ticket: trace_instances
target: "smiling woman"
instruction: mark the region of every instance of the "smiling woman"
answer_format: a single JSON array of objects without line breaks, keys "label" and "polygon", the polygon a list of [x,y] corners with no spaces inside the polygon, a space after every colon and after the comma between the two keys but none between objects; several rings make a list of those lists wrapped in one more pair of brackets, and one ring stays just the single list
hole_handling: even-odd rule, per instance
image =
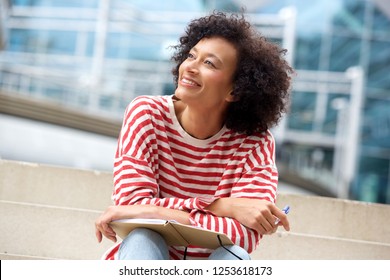
[{"label": "smiling woman", "polygon": [[195,247],[168,246],[162,236],[155,232],[142,228],[132,231],[121,243],[116,245],[105,254],[104,259],[180,259],[184,258],[231,259],[250,259],[249,254],[258,246],[262,235],[274,233],[279,225],[289,231],[289,224],[286,214],[275,205],[278,176],[275,160],[275,143],[269,128],[277,123],[286,106],[292,69],[283,58],[285,51],[258,34],[243,16],[214,13],[191,22],[176,49],[173,59],[176,63],[173,73],[177,88],[173,95],[167,96],[141,96],[132,101],[127,108],[119,138],[114,166],[114,185],[113,198],[115,205],[108,208],[96,221],[96,235],[99,242],[104,237],[116,242],[116,234],[109,225],[112,220],[131,218],[145,218],[170,220],[223,233],[229,236],[234,244],[214,249]]},{"label": "smiling woman", "polygon": [[229,17],[222,13],[216,13],[211,16],[192,21],[188,26],[185,35],[180,38],[180,44],[175,46],[176,52],[172,59],[177,63],[173,72],[175,83],[179,81],[180,66],[186,59],[191,50],[201,39],[214,37],[222,38],[230,43],[235,49],[238,56],[233,80],[234,86],[232,93],[237,101],[229,106],[226,122],[227,126],[237,131],[249,134],[260,131],[264,131],[277,124],[285,110],[289,99],[290,75],[294,71],[283,58],[287,50],[281,48],[276,44],[270,42],[242,17],[234,14]]},{"label": "smiling woman", "polygon": [[179,66],[179,74],[178,85],[174,95],[178,100],[175,104],[176,114],[181,125],[184,129],[193,136],[200,139],[205,139],[214,135],[224,126],[225,114],[230,103],[234,101],[233,90],[233,77],[236,69],[237,61],[237,52],[234,46],[225,39],[217,37],[212,38],[205,38],[199,41],[190,52],[187,59]]}]

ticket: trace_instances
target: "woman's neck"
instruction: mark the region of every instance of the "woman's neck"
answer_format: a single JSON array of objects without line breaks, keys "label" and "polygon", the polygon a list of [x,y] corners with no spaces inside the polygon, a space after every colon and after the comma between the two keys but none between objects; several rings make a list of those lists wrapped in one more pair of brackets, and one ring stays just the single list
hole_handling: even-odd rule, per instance
[{"label": "woman's neck", "polygon": [[192,109],[182,102],[180,101],[174,102],[175,106],[175,110],[176,116],[180,124],[185,131],[190,135],[195,138],[200,139],[207,139],[213,136],[219,132],[222,128],[224,124],[224,118],[221,118],[221,114],[214,114],[210,112],[199,112]]}]

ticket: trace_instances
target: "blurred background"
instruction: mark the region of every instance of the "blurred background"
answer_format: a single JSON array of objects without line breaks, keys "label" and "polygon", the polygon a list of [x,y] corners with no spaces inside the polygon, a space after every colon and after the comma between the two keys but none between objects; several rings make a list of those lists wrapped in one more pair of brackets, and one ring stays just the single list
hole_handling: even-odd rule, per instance
[{"label": "blurred background", "polygon": [[215,10],[238,12],[244,7],[247,17],[265,36],[288,50],[287,59],[298,72],[293,82],[290,111],[273,131],[277,144],[277,160],[281,184],[319,195],[386,204],[390,203],[390,0],[163,0],[0,0],[0,159],[32,162],[93,170],[112,171],[113,159],[124,109],[133,98],[139,95],[157,95],[172,94],[174,89],[170,58],[172,51],[169,46],[175,45],[190,20]]}]

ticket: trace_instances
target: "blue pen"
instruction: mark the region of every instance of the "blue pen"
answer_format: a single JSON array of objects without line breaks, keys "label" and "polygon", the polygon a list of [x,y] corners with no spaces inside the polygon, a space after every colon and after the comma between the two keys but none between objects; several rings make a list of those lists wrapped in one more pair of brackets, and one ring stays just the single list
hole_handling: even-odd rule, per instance
[{"label": "blue pen", "polygon": [[[288,214],[290,210],[290,206],[288,205],[287,205],[281,210],[286,214]],[[280,219],[278,218],[276,218],[275,223],[276,226],[280,221]]]}]

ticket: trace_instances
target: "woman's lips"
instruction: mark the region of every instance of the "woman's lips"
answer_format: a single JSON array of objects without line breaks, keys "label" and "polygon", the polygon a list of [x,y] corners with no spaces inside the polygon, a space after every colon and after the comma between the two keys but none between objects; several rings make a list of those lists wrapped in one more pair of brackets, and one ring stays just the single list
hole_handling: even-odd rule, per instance
[{"label": "woman's lips", "polygon": [[181,79],[181,83],[185,85],[196,86],[201,86],[198,83],[191,79],[184,77]]}]

